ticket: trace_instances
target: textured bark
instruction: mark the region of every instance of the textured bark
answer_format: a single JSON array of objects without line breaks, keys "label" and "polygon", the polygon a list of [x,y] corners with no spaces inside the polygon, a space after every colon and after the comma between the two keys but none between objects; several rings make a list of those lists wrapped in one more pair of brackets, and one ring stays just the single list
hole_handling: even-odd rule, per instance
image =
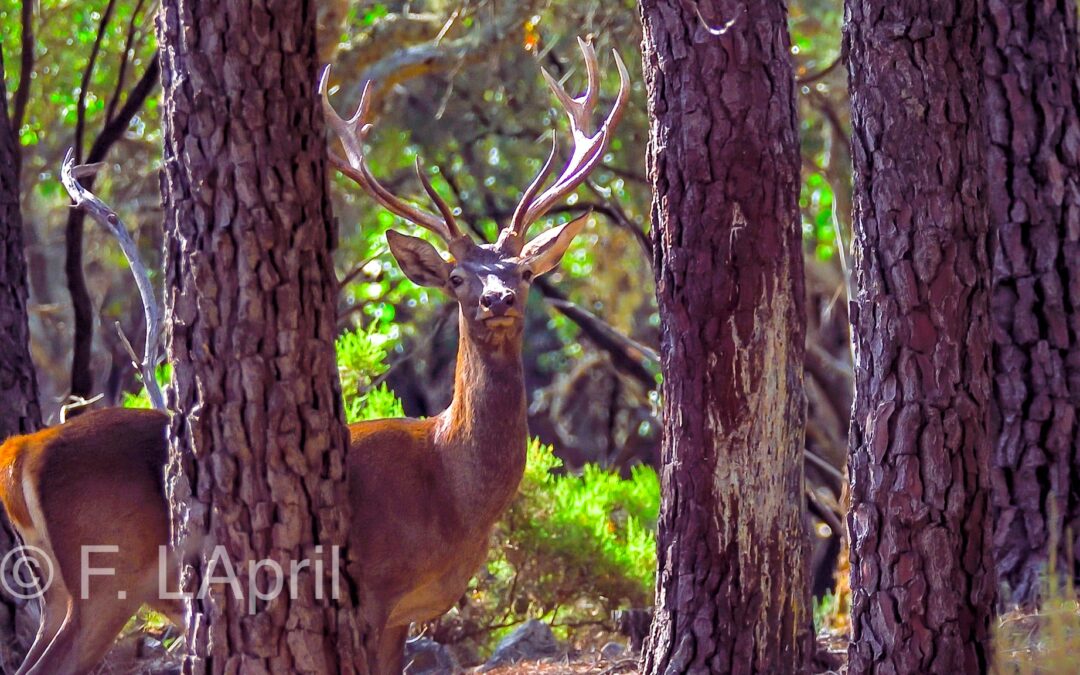
[{"label": "textured bark", "polygon": [[[28,289],[19,195],[19,151],[16,130],[12,128],[7,112],[7,96],[3,75],[3,62],[0,54],[0,442],[12,435],[29,433],[39,429],[41,418],[35,374],[29,350],[29,334],[27,310]],[[24,625],[31,622],[25,615],[26,601],[11,597],[0,590],[0,667],[6,668],[19,663],[33,636],[33,630],[26,631]],[[17,542],[5,518],[0,515],[0,558],[9,551]]]},{"label": "textured bark", "polygon": [[989,537],[990,275],[979,70],[979,0],[848,0],[846,35],[852,104],[855,181],[854,222],[856,293],[851,313],[855,346],[856,393],[850,433],[852,642],[849,652],[851,673],[981,673],[989,666],[988,638],[995,583]]},{"label": "textured bark", "polygon": [[166,0],[159,15],[165,134],[163,189],[166,217],[166,304],[169,354],[174,367],[173,407],[180,411],[170,429],[169,487],[176,539],[185,553],[183,587],[195,593],[208,575],[215,545],[224,547],[247,597],[249,561],[275,560],[288,571],[291,562],[323,560],[322,571],[310,566],[301,572],[299,594],[255,603],[255,613],[226,585],[213,585],[209,594],[193,602],[194,618],[189,628],[188,672],[351,673],[367,669],[359,611],[342,563],[339,586],[333,586],[331,547],[345,544],[348,519],[344,461],[347,438],[334,353],[336,285],[331,257],[336,235],[329,204],[322,117],[316,101],[315,10],[310,3]]},{"label": "textured bark", "polygon": [[1080,51],[1076,1],[1022,2],[987,0],[983,33],[989,207],[992,225],[996,228],[992,305],[994,349],[995,443],[992,472],[995,513],[994,545],[999,577],[1011,590],[1011,601],[1029,605],[1039,597],[1041,574],[1047,569],[1053,540],[1057,540],[1057,569],[1080,581],[1080,367]]},{"label": "textured bark", "polygon": [[[803,512],[803,443],[805,408],[802,375],[805,329],[802,253],[798,211],[799,161],[794,82],[783,1],[683,3],[677,0],[641,0],[646,80],[651,127],[648,166],[655,193],[652,214],[658,301],[662,324],[662,362],[665,423],[661,475],[663,496],[658,535],[658,575],[655,617],[644,662],[647,673],[787,673],[805,671],[812,650]],[[702,22],[718,28],[731,17],[736,21],[725,35],[714,35]]]}]

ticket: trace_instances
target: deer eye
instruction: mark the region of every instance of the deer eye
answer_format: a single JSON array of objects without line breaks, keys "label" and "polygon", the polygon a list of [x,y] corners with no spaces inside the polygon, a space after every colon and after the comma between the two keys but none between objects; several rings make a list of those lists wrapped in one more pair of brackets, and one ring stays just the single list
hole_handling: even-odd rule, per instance
[{"label": "deer eye", "polygon": [[525,270],[522,274],[522,280],[526,283],[531,282],[535,274],[530,270]]},{"label": "deer eye", "polygon": [[450,282],[453,287],[459,287],[464,281],[463,277],[457,274],[450,275]]}]

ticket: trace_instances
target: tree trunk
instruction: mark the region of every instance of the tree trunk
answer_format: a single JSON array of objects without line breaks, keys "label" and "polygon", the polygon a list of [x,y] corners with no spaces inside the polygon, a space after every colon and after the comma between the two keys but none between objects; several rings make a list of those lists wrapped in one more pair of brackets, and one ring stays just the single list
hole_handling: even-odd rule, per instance
[{"label": "tree trunk", "polygon": [[[69,214],[65,230],[65,272],[68,289],[72,304],[72,333],[73,337],[71,371],[69,394],[77,398],[91,398],[94,386],[94,381],[92,369],[92,353],[94,332],[93,311],[93,302],[87,287],[83,265],[83,229],[84,217],[79,210],[72,210]],[[78,414],[84,410],[74,407],[71,414]]]},{"label": "tree trunk", "polygon": [[1011,601],[1031,605],[1040,595],[1040,575],[1047,570],[1053,540],[1057,541],[1056,566],[1080,582],[1080,362],[1080,50],[1075,1],[1022,3],[988,0],[984,12],[983,47],[986,90],[988,191],[991,221],[996,229],[992,300],[996,445],[992,473],[996,511],[994,541],[999,577],[1011,590]]},{"label": "tree trunk", "polygon": [[[9,122],[2,55],[0,53],[0,444],[9,436],[37,431],[41,422],[35,373],[29,350],[27,270],[24,255],[19,178],[19,149],[16,131]],[[10,596],[6,590],[17,586],[0,584],[0,668],[13,673],[33,638],[36,628],[24,611],[28,601]],[[17,541],[4,516],[0,516],[0,558],[12,550]],[[10,574],[10,564],[1,566],[0,574]]]},{"label": "tree trunk", "polygon": [[[316,96],[315,9],[311,3],[250,3],[166,0],[159,15],[165,142],[163,186],[166,226],[166,310],[174,381],[169,478],[175,537],[185,552],[183,586],[190,593],[229,570],[213,558],[224,555],[234,567],[241,589],[215,582],[207,595],[194,599],[186,672],[365,673],[362,621],[345,568],[345,551],[336,565],[332,551],[345,543],[348,520],[345,463],[347,437],[334,352],[336,283],[330,254],[336,238],[328,194],[323,123]],[[254,600],[249,590],[253,575],[264,593],[271,585],[268,573],[249,574],[248,563],[271,560],[285,568],[285,590],[270,601]],[[289,565],[306,562],[293,598]]]},{"label": "tree trunk", "polygon": [[[800,156],[786,9],[782,1],[685,3],[677,0],[642,0],[645,69],[651,127],[648,167],[654,190],[652,217],[658,302],[662,325],[664,428],[661,475],[663,495],[658,534],[658,574],[655,617],[644,665],[647,673],[788,673],[804,671],[813,652],[806,563],[807,538],[803,523],[803,442],[805,410],[802,375],[805,329],[803,268],[798,206]],[[734,18],[728,33],[716,36],[720,28]]]},{"label": "tree trunk", "polygon": [[856,393],[850,433],[852,640],[849,656],[851,673],[985,673],[989,662],[988,639],[995,584],[989,536],[990,276],[979,58],[979,1],[939,3],[928,0],[846,0],[846,36],[852,105],[855,201],[854,216],[856,293],[851,313],[855,346]]}]

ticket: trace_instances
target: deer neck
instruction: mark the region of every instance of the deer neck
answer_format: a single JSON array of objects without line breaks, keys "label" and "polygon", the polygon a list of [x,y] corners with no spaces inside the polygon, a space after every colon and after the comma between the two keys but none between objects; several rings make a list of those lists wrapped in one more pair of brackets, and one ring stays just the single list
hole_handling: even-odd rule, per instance
[{"label": "deer neck", "polygon": [[436,427],[435,440],[441,455],[460,472],[456,487],[467,494],[477,510],[488,511],[488,517],[497,517],[513,497],[524,469],[527,437],[526,400],[521,352],[522,340],[520,333],[495,339],[474,332],[469,322],[459,315],[460,334],[456,368],[453,400],[448,408],[442,413]]}]

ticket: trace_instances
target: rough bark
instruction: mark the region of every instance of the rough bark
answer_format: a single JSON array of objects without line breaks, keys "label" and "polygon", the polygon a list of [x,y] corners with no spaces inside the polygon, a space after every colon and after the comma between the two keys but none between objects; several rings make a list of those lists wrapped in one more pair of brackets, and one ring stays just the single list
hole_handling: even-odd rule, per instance
[{"label": "rough bark", "polygon": [[[647,673],[785,673],[805,671],[812,650],[803,509],[803,444],[805,409],[802,374],[805,332],[804,281],[798,209],[799,161],[794,82],[783,1],[683,3],[677,0],[642,0],[640,7],[644,30],[644,62],[651,126],[647,169],[654,189],[653,218],[654,265],[662,330],[664,429],[661,476],[663,496],[658,533],[658,573],[655,616],[644,664]],[[728,33],[717,36],[718,28],[734,18]]]},{"label": "rough bark", "polygon": [[1030,605],[1039,598],[1041,576],[1050,562],[1051,542],[1056,540],[1056,568],[1080,582],[1080,369],[1080,41],[1075,0],[1015,2],[988,0],[984,10],[983,34],[989,207],[992,224],[996,230],[992,296],[995,415],[995,443],[992,472],[995,513],[994,547],[1000,580],[1010,588],[1009,601]]},{"label": "rough bark", "polygon": [[[165,142],[162,188],[166,215],[166,305],[169,355],[174,367],[173,407],[178,411],[170,430],[169,490],[179,548],[185,552],[183,586],[194,593],[210,575],[215,546],[223,547],[248,598],[248,562],[272,559],[288,570],[291,562],[323,560],[323,569],[304,568],[295,599],[287,592],[250,608],[234,589],[219,584],[193,602],[194,618],[188,632],[187,672],[349,673],[366,670],[361,621],[342,558],[335,587],[331,547],[345,544],[348,515],[344,461],[347,438],[334,353],[336,283],[330,254],[336,237],[328,195],[323,121],[316,100],[315,7],[309,3],[166,0],[159,15]],[[266,574],[259,574],[259,588],[267,588]]]},{"label": "rough bark", "polygon": [[[2,55],[0,55],[0,442],[13,435],[33,432],[39,428],[41,419],[35,373],[29,350],[27,269],[24,254],[19,182],[19,151],[16,130],[12,128],[8,115]],[[34,628],[25,612],[27,601],[12,597],[0,590],[0,667],[7,668],[18,664],[33,638]],[[5,518],[0,515],[0,557],[8,553],[17,541]]]},{"label": "rough bark", "polygon": [[989,665],[988,639],[995,583],[989,536],[990,284],[990,271],[980,92],[978,0],[846,0],[846,33],[853,123],[855,272],[857,291],[851,309],[855,351],[856,392],[850,433],[852,642],[849,652],[851,673],[983,673]]}]

